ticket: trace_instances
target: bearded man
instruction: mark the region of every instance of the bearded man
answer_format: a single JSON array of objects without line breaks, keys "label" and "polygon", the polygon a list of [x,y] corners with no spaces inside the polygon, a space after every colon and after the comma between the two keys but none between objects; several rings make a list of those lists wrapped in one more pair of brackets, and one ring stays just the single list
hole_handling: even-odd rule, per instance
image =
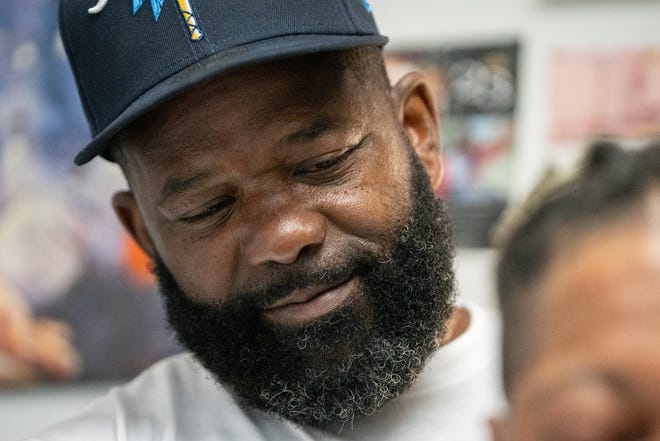
[{"label": "bearded man", "polygon": [[436,106],[423,76],[413,72],[391,87],[383,67],[382,47],[388,40],[378,33],[369,4],[361,0],[279,0],[151,2],[152,15],[141,1],[114,0],[86,11],[83,0],[62,0],[60,21],[63,38],[93,134],[92,142],[75,158],[79,166],[99,155],[120,165],[130,188],[115,195],[112,202],[119,219],[153,261],[170,324],[189,353],[164,360],[127,385],[98,400],[76,418],[43,434],[39,439],[151,440],[264,439],[425,439],[464,440],[487,439],[484,420],[499,399],[495,321],[489,313],[472,305],[455,308],[451,228],[441,202],[433,198],[442,176]]}]

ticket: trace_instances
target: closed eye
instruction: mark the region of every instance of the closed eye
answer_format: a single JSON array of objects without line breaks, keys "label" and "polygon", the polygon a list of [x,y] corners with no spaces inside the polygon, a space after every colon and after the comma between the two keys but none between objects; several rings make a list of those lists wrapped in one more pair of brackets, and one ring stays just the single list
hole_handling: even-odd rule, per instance
[{"label": "closed eye", "polygon": [[321,171],[329,169],[339,164],[343,161],[348,158],[352,150],[348,150],[348,151],[341,155],[335,158],[319,162],[314,164],[310,167],[310,171]]},{"label": "closed eye", "polygon": [[356,151],[365,145],[367,138],[366,136],[357,144],[352,146],[335,156],[328,157],[324,155],[324,159],[319,160],[306,164],[294,171],[294,176],[313,176],[317,174],[321,174],[335,171],[341,167]]},{"label": "closed eye", "polygon": [[230,215],[234,205],[235,199],[234,197],[225,196],[214,200],[189,214],[185,215],[179,219],[181,221],[190,224],[194,224],[205,220],[211,218],[217,219],[218,222],[222,222]]}]

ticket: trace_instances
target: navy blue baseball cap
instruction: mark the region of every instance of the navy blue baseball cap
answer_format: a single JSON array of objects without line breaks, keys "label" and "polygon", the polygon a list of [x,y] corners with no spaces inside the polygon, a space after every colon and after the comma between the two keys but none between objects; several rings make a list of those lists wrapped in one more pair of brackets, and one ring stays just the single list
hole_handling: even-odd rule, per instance
[{"label": "navy blue baseball cap", "polygon": [[384,46],[388,38],[379,34],[369,4],[366,0],[60,0],[60,32],[77,84],[81,100],[92,134],[92,140],[74,159],[79,166],[99,155],[111,160],[108,150],[109,143],[116,134],[137,118],[164,101],[205,79],[244,65],[293,56],[372,45]]}]

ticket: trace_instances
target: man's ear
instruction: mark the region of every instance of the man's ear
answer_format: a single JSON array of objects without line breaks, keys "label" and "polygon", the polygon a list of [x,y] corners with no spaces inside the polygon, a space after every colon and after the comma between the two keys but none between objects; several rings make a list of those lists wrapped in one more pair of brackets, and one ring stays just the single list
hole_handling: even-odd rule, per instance
[{"label": "man's ear", "polygon": [[435,99],[424,76],[418,72],[412,72],[401,78],[392,88],[392,96],[397,116],[409,139],[411,144],[417,153],[430,178],[432,189],[437,190],[441,184],[443,173],[442,161],[440,153],[440,142],[438,122],[438,113]]},{"label": "man's ear", "polygon": [[115,212],[123,226],[141,248],[152,260],[155,256],[155,248],[152,240],[148,232],[142,215],[138,207],[133,193],[129,191],[120,191],[115,193],[112,199],[112,204]]}]

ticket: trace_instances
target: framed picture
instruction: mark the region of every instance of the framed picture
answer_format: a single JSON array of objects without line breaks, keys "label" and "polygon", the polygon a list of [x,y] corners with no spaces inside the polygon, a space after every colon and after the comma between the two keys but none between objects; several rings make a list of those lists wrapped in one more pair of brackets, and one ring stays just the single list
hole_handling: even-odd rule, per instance
[{"label": "framed picture", "polygon": [[548,127],[550,141],[557,144],[582,142],[595,135],[606,135],[627,138],[641,138],[660,135],[660,47],[614,50],[592,50],[558,49],[551,55],[550,70],[549,99],[550,107]]},{"label": "framed picture", "polygon": [[439,110],[445,175],[439,194],[447,200],[455,222],[456,240],[459,245],[470,246],[487,246],[489,242],[489,230],[506,204],[510,183],[518,76],[517,66],[519,47],[517,43],[489,44],[480,46],[462,47],[440,47],[431,49],[398,51],[386,53],[386,62],[391,81],[395,81],[409,71],[420,70],[426,75],[435,95]]}]

